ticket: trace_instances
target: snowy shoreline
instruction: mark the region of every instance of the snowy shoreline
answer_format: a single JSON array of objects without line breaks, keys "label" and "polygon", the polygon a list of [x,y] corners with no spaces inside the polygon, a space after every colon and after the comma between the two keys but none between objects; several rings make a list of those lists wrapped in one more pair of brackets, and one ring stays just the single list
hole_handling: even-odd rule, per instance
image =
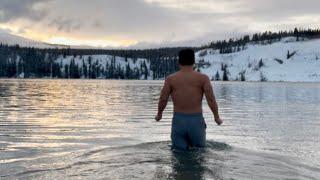
[{"label": "snowy shoreline", "polygon": [[[207,75],[212,80],[258,82],[264,81],[273,82],[320,82],[320,39],[305,39],[297,41],[295,37],[287,37],[274,42],[260,41],[247,43],[242,46],[230,46],[227,53],[218,49],[203,48],[197,51],[195,55],[196,61],[195,70]],[[178,70],[177,56],[164,56],[143,58],[106,54],[83,55],[79,54],[68,55],[64,54],[52,54],[30,49],[27,54],[23,52],[5,56],[6,60],[2,69],[2,77],[54,79],[58,78],[65,79],[130,79],[153,80],[164,79],[164,77]]]},{"label": "snowy shoreline", "polygon": [[[0,80],[77,80],[82,81],[80,80],[97,81],[142,81],[164,81],[164,79],[151,79],[147,80],[143,79],[109,79],[99,78],[95,79],[81,78],[42,78],[10,78],[0,77]],[[320,84],[320,81],[235,81],[237,80],[221,81],[211,80],[211,82],[218,83],[295,83],[314,84]]]}]

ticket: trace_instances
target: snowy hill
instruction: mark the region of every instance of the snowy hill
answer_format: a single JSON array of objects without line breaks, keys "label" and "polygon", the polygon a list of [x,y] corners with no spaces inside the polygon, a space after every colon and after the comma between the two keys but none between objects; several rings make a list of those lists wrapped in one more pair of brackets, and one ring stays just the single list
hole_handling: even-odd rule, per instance
[{"label": "snowy hill", "polygon": [[[207,75],[213,80],[250,81],[274,81],[297,82],[320,82],[320,38],[316,39],[296,41],[296,37],[286,37],[279,41],[272,43],[256,43],[250,42],[240,47],[234,47],[228,52],[237,51],[232,53],[221,54],[219,50],[211,49],[203,49],[196,52],[196,69],[201,72]],[[167,75],[177,70],[176,55],[170,57],[165,55],[160,58],[144,59],[138,58],[126,58],[113,55],[81,55],[74,53],[70,55],[63,54],[63,51],[52,54],[43,53],[39,50],[29,52],[28,57],[18,52],[2,54],[3,61],[0,62],[0,77],[28,77],[77,78],[96,78],[119,79],[162,79]],[[44,48],[54,48],[62,46],[51,45],[0,32],[0,43],[17,44],[21,46]]]},{"label": "snowy hill", "polygon": [[114,49],[114,47],[97,47],[85,45],[71,45],[53,44],[37,41],[19,36],[10,34],[6,32],[0,31],[0,43],[10,45],[18,45],[21,47],[31,47],[43,49],[46,48],[57,48],[61,49],[65,48],[80,49]]},{"label": "snowy hill", "polygon": [[[87,55],[83,56],[67,56],[65,57],[61,56],[56,59],[55,62],[60,64],[61,72],[69,71],[70,73],[70,68],[72,64],[76,65],[78,70],[80,68],[80,78],[88,78],[90,72],[94,73],[94,77],[102,79],[115,74],[119,76],[123,76],[127,78],[142,79],[151,79],[152,75],[152,72],[150,72],[150,61],[143,59],[138,58],[138,59],[127,58],[108,55]],[[68,68],[69,70],[65,69]]]},{"label": "snowy hill", "polygon": [[[246,49],[238,52],[226,54],[220,54],[218,50],[204,49],[196,52],[196,66],[199,71],[207,75],[213,80],[222,80],[225,69],[228,80],[235,81],[245,80],[246,81],[274,81],[297,82],[320,82],[320,39],[300,41],[296,42],[294,37],[287,37],[278,42],[264,45],[251,43],[246,46]],[[153,73],[150,67],[150,61],[145,59],[139,59],[135,60],[130,58],[126,59],[121,57],[115,57],[108,55],[95,55],[91,56],[86,56],[79,57],[68,56],[64,58],[60,57],[56,61],[64,66],[70,64],[72,59],[80,67],[84,65],[88,66],[88,61],[90,57],[91,64],[95,64],[102,69],[107,70],[107,63],[108,61],[109,69],[113,58],[114,62],[113,68],[118,67],[123,71],[129,68],[131,71],[140,69],[140,79],[146,79],[142,72],[141,68],[141,64],[145,62],[148,70],[148,75],[147,79],[153,79],[152,75]]]},{"label": "snowy hill", "polygon": [[13,35],[5,32],[1,32],[0,30],[0,43],[4,44],[13,45],[17,45],[17,44],[21,47],[27,47],[44,48],[67,48],[68,46],[61,45],[57,45],[45,43],[44,42],[36,41],[19,36]]},{"label": "snowy hill", "polygon": [[228,54],[220,54],[217,50],[205,49],[197,52],[196,57],[199,69],[203,73],[207,74],[210,78],[215,79],[218,77],[222,79],[224,73],[221,67],[226,65],[226,74],[230,80],[241,80],[241,77],[247,81],[277,81],[300,82],[320,82],[320,39],[301,41],[296,42],[294,37],[289,38],[285,38],[278,42],[271,44],[264,45],[254,44],[248,44],[246,50]]}]

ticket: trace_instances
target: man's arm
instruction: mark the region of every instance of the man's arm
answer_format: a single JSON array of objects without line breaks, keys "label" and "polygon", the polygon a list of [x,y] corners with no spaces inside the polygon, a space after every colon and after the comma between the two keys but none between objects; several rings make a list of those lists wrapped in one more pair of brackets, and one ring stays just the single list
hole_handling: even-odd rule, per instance
[{"label": "man's arm", "polygon": [[164,84],[163,88],[162,89],[158,105],[158,112],[156,118],[155,116],[156,121],[160,121],[162,118],[162,114],[167,104],[171,91],[171,87],[169,82],[169,78],[166,78]]},{"label": "man's arm", "polygon": [[221,125],[222,123],[222,121],[219,116],[218,107],[215,96],[213,90],[210,80],[207,76],[205,76],[205,80],[203,88],[206,99],[209,106],[214,115],[215,120],[218,125]]}]

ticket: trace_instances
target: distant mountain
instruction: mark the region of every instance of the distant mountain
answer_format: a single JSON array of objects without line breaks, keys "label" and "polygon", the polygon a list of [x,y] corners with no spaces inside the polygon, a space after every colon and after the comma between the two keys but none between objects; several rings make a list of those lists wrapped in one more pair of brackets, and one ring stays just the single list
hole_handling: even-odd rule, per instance
[{"label": "distant mountain", "polygon": [[[177,57],[178,48],[168,48],[148,50],[108,50],[86,49],[41,49],[46,47],[56,47],[56,46],[19,37],[5,34],[0,35],[1,42],[11,42],[8,44],[20,44],[20,46],[26,46],[39,47],[40,49],[29,49],[3,46],[0,45],[0,77],[41,78],[88,78],[93,79],[98,78],[105,79],[162,79],[168,75],[178,70]],[[211,43],[206,46],[196,48],[196,70],[207,75],[213,80],[217,81],[221,80],[226,81],[274,81],[297,82],[320,82],[320,30],[310,31],[312,30],[302,31],[295,30],[290,32],[254,34],[252,37],[246,36],[240,39],[231,39],[228,41],[219,41]]]},{"label": "distant mountain", "polygon": [[69,46],[62,45],[58,45],[46,43],[39,41],[37,41],[26,38],[20,36],[14,35],[5,32],[1,32],[0,30],[0,43],[4,44],[13,45],[18,45],[21,47],[27,47],[44,48],[68,48]]},{"label": "distant mountain", "polygon": [[6,32],[0,31],[0,43],[10,45],[18,45],[21,47],[27,47],[42,48],[40,49],[47,48],[57,48],[61,49],[63,48],[82,49],[114,49],[114,47],[97,47],[85,45],[71,45],[73,46],[68,45],[56,44],[52,44],[34,40],[11,34]]}]

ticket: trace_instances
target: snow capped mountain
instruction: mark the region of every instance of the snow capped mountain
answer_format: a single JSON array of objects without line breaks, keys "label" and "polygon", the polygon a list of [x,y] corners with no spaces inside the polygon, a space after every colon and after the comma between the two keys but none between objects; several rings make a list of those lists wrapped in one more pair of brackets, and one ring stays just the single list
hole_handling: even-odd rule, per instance
[{"label": "snow capped mountain", "polygon": [[[255,43],[251,42],[245,45],[243,50],[238,47],[233,49],[237,52],[221,54],[219,50],[211,49],[203,49],[196,52],[196,69],[202,73],[206,74],[213,80],[250,81],[274,81],[297,82],[320,82],[320,38],[307,40],[296,41],[296,37],[287,37],[273,43]],[[161,73],[159,70],[161,64],[161,60],[157,61],[148,59],[138,59],[119,57],[107,55],[103,55],[61,56],[63,55],[56,56],[54,61],[59,64],[62,73],[69,73],[66,67],[72,64],[79,68],[80,77],[88,77],[83,75],[85,69],[95,68],[94,70],[98,72],[95,77],[100,78],[105,78],[107,74],[115,70],[121,76],[126,73],[135,78],[146,79],[156,79],[163,76],[155,75]],[[0,31],[0,43],[13,45],[18,44],[23,47],[50,48],[66,48],[66,46],[48,44],[41,42],[28,39]],[[164,62],[162,69],[173,67],[165,57],[162,62]],[[17,59],[17,64],[21,61]]]},{"label": "snow capped mountain", "polygon": [[303,41],[295,41],[295,37],[287,37],[289,38],[284,38],[280,41],[272,44],[260,45],[262,44],[248,44],[245,50],[228,54],[220,54],[217,50],[207,49],[201,50],[196,53],[196,59],[200,72],[206,74],[213,79],[222,79],[224,73],[223,68],[227,69],[225,75],[231,80],[262,81],[275,81],[298,82],[320,82],[320,39],[307,40]]},{"label": "snow capped mountain", "polygon": [[22,47],[27,47],[44,48],[67,48],[68,46],[61,45],[57,45],[45,43],[40,41],[37,41],[25,38],[20,36],[14,35],[4,32],[0,31],[0,43],[4,44],[13,45],[17,45],[17,44]]},{"label": "snow capped mountain", "polygon": [[73,46],[58,44],[52,44],[39,41],[37,41],[19,36],[10,34],[5,31],[1,31],[1,28],[0,30],[0,43],[4,44],[13,45],[18,45],[21,47],[33,47],[42,49],[47,48],[58,48],[62,49],[64,48],[83,49],[114,49],[114,47],[97,47],[85,45],[71,45]]}]

